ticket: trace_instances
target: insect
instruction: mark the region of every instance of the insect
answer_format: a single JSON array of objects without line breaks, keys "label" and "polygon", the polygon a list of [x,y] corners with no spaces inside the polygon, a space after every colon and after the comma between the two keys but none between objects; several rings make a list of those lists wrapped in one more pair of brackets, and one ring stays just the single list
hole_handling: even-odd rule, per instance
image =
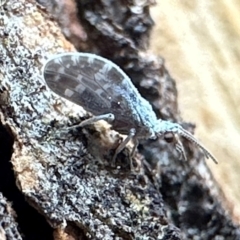
[{"label": "insect", "polygon": [[58,95],[71,101],[76,104],[80,105],[88,111],[92,113],[94,117],[81,122],[78,126],[84,126],[100,120],[105,120],[112,124],[112,128],[122,134],[127,135],[124,141],[121,142],[115,151],[113,158],[114,163],[118,153],[121,152],[129,141],[133,140],[134,146],[131,154],[132,156],[138,144],[138,140],[143,138],[147,139],[149,138],[154,139],[158,137],[163,136],[167,142],[174,142],[177,149],[186,160],[185,152],[178,136],[181,136],[198,146],[204,153],[207,158],[211,158],[216,163],[218,162],[209,151],[195,139],[193,135],[178,124],[163,120],[157,118],[149,102],[142,97],[129,78],[116,64],[102,57],[88,53],[66,53],[54,56],[52,59],[48,60],[43,69],[43,76],[49,88]]}]

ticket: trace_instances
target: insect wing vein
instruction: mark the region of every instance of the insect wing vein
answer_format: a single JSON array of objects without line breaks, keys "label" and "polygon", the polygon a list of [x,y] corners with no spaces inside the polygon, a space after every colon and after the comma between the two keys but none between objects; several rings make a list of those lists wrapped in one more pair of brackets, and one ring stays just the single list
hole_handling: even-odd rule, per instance
[{"label": "insect wing vein", "polygon": [[83,107],[88,111],[96,115],[112,112],[112,113],[117,115],[132,111],[132,103],[131,101],[137,98],[137,93],[135,88],[126,74],[116,65],[110,61],[93,54],[81,53],[69,53],[58,55],[46,63],[43,73],[44,74],[44,78],[48,86],[57,94]]}]

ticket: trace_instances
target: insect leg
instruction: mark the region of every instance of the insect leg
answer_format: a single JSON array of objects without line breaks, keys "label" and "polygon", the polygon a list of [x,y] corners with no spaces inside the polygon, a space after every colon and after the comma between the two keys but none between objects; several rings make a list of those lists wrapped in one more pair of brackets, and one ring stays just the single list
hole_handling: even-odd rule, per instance
[{"label": "insect leg", "polygon": [[[120,144],[115,151],[112,161],[113,161],[113,165],[115,166],[116,161],[116,157],[118,154],[119,153],[120,153],[129,141],[135,136],[136,132],[136,131],[133,127],[131,130],[130,128],[129,134],[125,139],[124,141],[120,143]],[[132,168],[132,161],[130,164]]]},{"label": "insect leg", "polygon": [[134,145],[132,151],[131,150],[130,161],[130,169],[133,170],[134,169],[133,166],[132,159],[137,147],[138,147],[139,143],[138,139],[135,137],[133,140]]},{"label": "insect leg", "polygon": [[182,159],[183,158],[186,162],[187,160],[187,159],[185,151],[183,146],[178,136],[175,136],[177,142],[175,144],[176,149],[180,154]]},{"label": "insect leg", "polygon": [[139,141],[135,138],[134,139],[134,146],[131,152],[131,156],[132,158],[134,154],[138,145],[139,145]]},{"label": "insect leg", "polygon": [[97,116],[92,117],[81,122],[81,123],[74,126],[68,127],[67,129],[69,130],[74,129],[78,127],[81,127],[92,124],[100,120],[104,120],[110,123],[115,119],[114,114],[110,113],[106,114],[105,114]]}]

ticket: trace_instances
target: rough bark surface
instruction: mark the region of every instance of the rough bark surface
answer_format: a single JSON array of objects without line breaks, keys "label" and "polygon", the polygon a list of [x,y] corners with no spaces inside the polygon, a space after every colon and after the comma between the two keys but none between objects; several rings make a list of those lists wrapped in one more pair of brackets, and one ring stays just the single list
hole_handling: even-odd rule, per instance
[{"label": "rough bark surface", "polygon": [[[139,150],[142,155],[137,154],[134,160],[135,171],[129,171],[129,152],[127,147],[118,157],[117,162],[118,167],[110,167],[114,149],[119,140],[120,136],[109,128],[104,122],[81,129],[77,132],[67,132],[63,135],[58,133],[66,126],[88,117],[87,113],[82,108],[61,99],[47,89],[41,75],[41,67],[49,56],[61,52],[74,51],[73,47],[65,39],[51,16],[58,22],[63,32],[78,50],[96,53],[110,59],[119,65],[130,77],[143,96],[151,102],[158,116],[164,119],[179,121],[177,105],[177,93],[174,81],[165,68],[162,59],[147,53],[149,36],[153,23],[148,11],[152,1],[56,1],[39,1],[45,8],[33,1],[18,1],[12,0],[4,3],[1,7],[0,21],[1,25],[1,123],[8,131],[13,140],[11,161],[18,187],[28,203],[40,212],[55,230],[53,235],[54,239],[208,239],[240,239],[239,227],[235,225],[222,204],[222,196],[207,167],[202,153],[194,146],[184,142],[189,162],[179,161],[179,156],[172,145],[166,143],[160,139],[155,141],[142,141]],[[182,123],[189,130],[193,130],[193,125]],[[15,202],[19,199],[8,199]],[[30,222],[35,219],[26,219]]]},{"label": "rough bark surface", "polygon": [[15,214],[11,206],[6,200],[0,192],[0,238],[1,240],[14,239],[20,240],[22,238],[17,227],[17,224],[14,217],[15,215]]},{"label": "rough bark surface", "polygon": [[207,163],[227,199],[229,207],[237,222],[240,223],[240,150],[239,146],[240,138],[240,93],[240,70],[239,66],[240,62],[240,46],[239,41],[240,37],[238,12],[240,11],[240,1],[216,1],[212,0],[190,1],[180,1],[176,0],[168,1],[156,0],[160,3],[151,8],[151,14],[156,24],[151,35],[151,51],[165,57],[168,69],[171,73],[171,76],[175,76],[178,90],[178,104],[182,117],[198,124],[195,133],[215,156],[219,162],[218,166],[210,162]]}]

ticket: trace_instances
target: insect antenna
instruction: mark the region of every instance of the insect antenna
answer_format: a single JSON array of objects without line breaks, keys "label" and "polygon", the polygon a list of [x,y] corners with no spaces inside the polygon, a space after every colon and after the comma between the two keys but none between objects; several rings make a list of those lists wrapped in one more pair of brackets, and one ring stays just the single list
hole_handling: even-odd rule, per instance
[{"label": "insect antenna", "polygon": [[206,158],[210,158],[217,164],[218,162],[214,156],[201,144],[200,144],[198,140],[194,138],[194,136],[189,132],[181,127],[178,132],[179,135],[187,139],[191,142],[193,143],[201,149],[204,153],[206,157]]},{"label": "insect antenna", "polygon": [[173,143],[174,144],[176,149],[184,159],[184,160],[188,160],[187,159],[184,148],[180,140],[178,135],[177,135],[172,132],[165,132],[164,135],[164,140],[169,143]]},{"label": "insect antenna", "polygon": [[156,136],[164,136],[164,138],[167,142],[171,142],[175,144],[176,150],[180,152],[185,159],[186,157],[184,149],[184,148],[178,136],[180,136],[186,139],[191,142],[197,146],[203,151],[206,158],[210,158],[216,163],[218,163],[215,157],[202,145],[200,143],[191,133],[184,129],[181,125],[167,121],[159,119],[155,125],[154,130],[156,134]]}]

